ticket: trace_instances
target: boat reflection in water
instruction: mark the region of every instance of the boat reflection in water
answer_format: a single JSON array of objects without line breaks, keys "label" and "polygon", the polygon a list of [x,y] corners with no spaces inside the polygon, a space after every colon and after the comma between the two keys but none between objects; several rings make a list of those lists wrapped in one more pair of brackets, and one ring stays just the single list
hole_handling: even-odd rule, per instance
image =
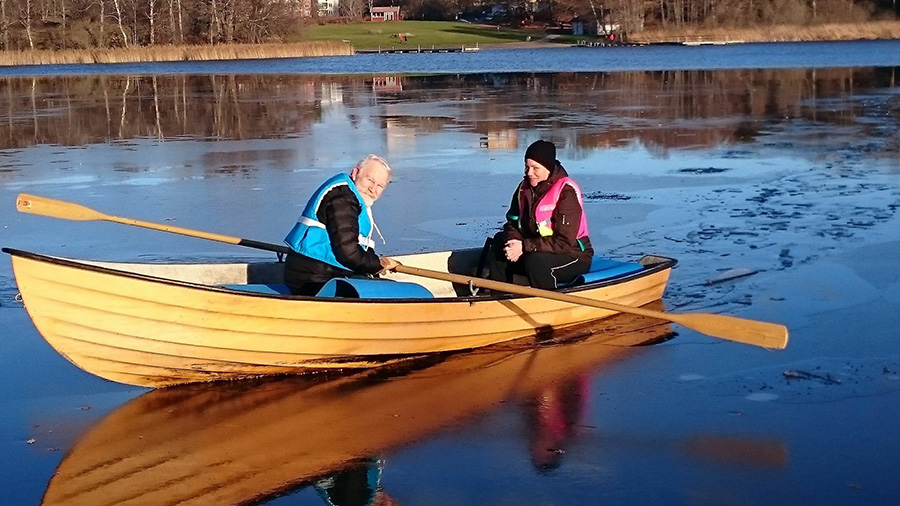
[{"label": "boat reflection in water", "polygon": [[606,364],[620,359],[634,351],[631,346],[655,342],[672,337],[670,325],[641,317],[619,315],[539,342],[515,343],[408,363],[401,369],[377,370],[330,378],[288,377],[194,385],[151,391],[116,409],[83,436],[64,458],[44,494],[43,505],[128,505],[145,504],[216,505],[253,504],[311,484],[329,504],[391,504],[391,500],[378,486],[382,463],[375,457],[432,435],[438,430],[488,411],[504,400],[524,401],[533,411],[532,461],[540,470],[558,465],[559,451],[580,417],[589,373]]}]

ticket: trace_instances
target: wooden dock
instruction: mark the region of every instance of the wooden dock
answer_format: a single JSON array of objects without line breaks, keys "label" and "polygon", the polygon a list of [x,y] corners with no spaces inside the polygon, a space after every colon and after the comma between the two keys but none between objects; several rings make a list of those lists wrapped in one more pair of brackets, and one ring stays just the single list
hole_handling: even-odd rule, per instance
[{"label": "wooden dock", "polygon": [[416,46],[399,46],[382,47],[380,46],[376,49],[370,49],[356,50],[355,54],[379,54],[383,53],[387,54],[394,53],[446,53],[475,52],[481,49],[477,46],[424,46],[418,45]]}]

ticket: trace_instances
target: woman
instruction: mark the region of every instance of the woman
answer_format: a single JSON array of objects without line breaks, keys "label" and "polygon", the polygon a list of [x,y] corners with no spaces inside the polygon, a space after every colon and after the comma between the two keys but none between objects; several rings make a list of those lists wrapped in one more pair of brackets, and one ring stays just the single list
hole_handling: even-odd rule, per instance
[{"label": "woman", "polygon": [[490,266],[490,278],[498,281],[517,282],[516,274],[525,276],[532,287],[551,290],[573,281],[590,269],[593,250],[589,239],[581,190],[569,177],[565,169],[556,159],[556,146],[549,141],[539,140],[529,146],[525,154],[525,176],[513,195],[504,229],[494,237]]}]

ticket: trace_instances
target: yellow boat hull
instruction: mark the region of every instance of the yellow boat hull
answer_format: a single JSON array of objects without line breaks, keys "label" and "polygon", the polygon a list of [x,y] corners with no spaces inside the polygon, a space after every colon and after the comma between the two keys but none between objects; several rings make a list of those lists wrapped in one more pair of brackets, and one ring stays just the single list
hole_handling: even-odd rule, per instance
[{"label": "yellow boat hull", "polygon": [[[610,311],[526,296],[500,298],[447,296],[430,299],[347,299],[265,295],[223,288],[228,282],[247,283],[253,268],[244,264],[233,265],[153,266],[149,264],[117,264],[80,261],[7,250],[11,254],[16,280],[26,307],[37,329],[60,354],[87,372],[116,382],[151,387],[158,387],[193,382],[301,372],[333,368],[359,368],[379,366],[418,355],[476,348],[576,325],[615,314]],[[638,307],[661,298],[674,261],[652,257],[662,262],[638,275],[574,291],[576,295]],[[415,262],[421,255],[407,258],[408,265],[417,266]],[[225,273],[242,273],[243,280]],[[434,266],[423,259],[421,267]]]}]

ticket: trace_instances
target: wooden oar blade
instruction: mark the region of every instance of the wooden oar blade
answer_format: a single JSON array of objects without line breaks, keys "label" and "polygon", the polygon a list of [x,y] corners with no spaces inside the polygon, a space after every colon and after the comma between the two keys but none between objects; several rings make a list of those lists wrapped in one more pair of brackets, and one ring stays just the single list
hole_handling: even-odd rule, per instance
[{"label": "wooden oar blade", "polygon": [[696,331],[715,337],[772,349],[785,349],[788,341],[788,329],[783,325],[723,315],[700,313],[692,313],[690,314],[669,314],[672,321]]},{"label": "wooden oar blade", "polygon": [[86,221],[101,220],[105,219],[105,215],[86,207],[67,202],[23,193],[18,195],[16,202],[17,211],[26,213],[77,221]]}]

